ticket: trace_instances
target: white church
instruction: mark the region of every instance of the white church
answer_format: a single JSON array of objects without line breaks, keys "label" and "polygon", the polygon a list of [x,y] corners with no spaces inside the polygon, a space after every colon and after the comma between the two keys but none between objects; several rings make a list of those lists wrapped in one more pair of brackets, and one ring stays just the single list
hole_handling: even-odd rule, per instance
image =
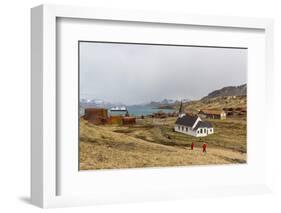
[{"label": "white church", "polygon": [[183,112],[183,108],[182,103],[181,103],[179,111],[179,116],[176,121],[175,124],[174,130],[177,132],[183,133],[189,135],[197,137],[204,137],[210,134],[214,134],[214,130],[212,124],[206,121],[204,121],[197,115],[191,115],[184,113]]}]

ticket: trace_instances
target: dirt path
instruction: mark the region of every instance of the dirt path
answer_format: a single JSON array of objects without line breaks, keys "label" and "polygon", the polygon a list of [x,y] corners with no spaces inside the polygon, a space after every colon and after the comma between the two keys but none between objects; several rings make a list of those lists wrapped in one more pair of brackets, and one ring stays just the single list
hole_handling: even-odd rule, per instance
[{"label": "dirt path", "polygon": [[208,149],[207,147],[207,152],[205,153],[202,152],[202,148],[196,148],[193,150],[188,149],[190,148],[185,148],[186,152],[186,154],[194,157],[193,165],[194,164],[220,164],[239,163],[246,163],[246,155],[247,154],[236,151],[234,151],[230,149],[226,149],[210,147]]},{"label": "dirt path", "polygon": [[187,166],[192,165],[203,165],[226,164],[246,163],[246,155],[240,152],[227,149],[215,148],[211,147],[207,149],[207,153],[203,153],[201,148],[195,148],[193,151],[188,148],[166,148],[162,144],[163,149],[153,147],[144,149],[135,149],[132,143],[132,147],[127,146],[105,146],[98,144],[81,142],[80,146],[81,148],[80,163],[81,169],[107,169],[111,168],[115,169],[124,168],[132,168],[155,167]]}]

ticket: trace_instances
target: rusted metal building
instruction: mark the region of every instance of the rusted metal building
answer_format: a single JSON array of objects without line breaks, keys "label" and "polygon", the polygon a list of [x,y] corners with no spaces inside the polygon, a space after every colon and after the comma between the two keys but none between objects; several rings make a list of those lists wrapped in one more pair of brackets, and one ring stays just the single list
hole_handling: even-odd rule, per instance
[{"label": "rusted metal building", "polygon": [[161,119],[166,118],[169,116],[164,112],[161,111],[157,112],[153,114],[155,118],[163,118]]},{"label": "rusted metal building", "polygon": [[222,119],[220,120],[226,119],[226,114],[224,110],[216,109],[203,109],[199,111],[198,115],[202,118],[220,119]]},{"label": "rusted metal building", "polygon": [[85,110],[84,119],[87,120],[92,123],[97,125],[102,124],[106,124],[108,121],[108,110],[103,108],[86,108]]},{"label": "rusted metal building", "polygon": [[110,124],[115,124],[122,125],[123,123],[123,119],[122,121],[123,117],[124,116],[118,115],[112,115],[108,118],[107,123]]},{"label": "rusted metal building", "polygon": [[131,125],[136,124],[136,118],[134,117],[118,115],[113,115],[109,116],[108,114],[108,110],[104,108],[86,108],[85,111],[83,118],[93,124],[98,125],[112,124],[123,125]]},{"label": "rusted metal building", "polygon": [[134,117],[123,117],[122,120],[123,125],[131,125],[136,124],[136,118]]},{"label": "rusted metal building", "polygon": [[224,108],[222,109],[226,112],[227,116],[246,116],[247,114],[247,108],[245,107],[238,107],[234,108],[230,107],[232,108]]}]

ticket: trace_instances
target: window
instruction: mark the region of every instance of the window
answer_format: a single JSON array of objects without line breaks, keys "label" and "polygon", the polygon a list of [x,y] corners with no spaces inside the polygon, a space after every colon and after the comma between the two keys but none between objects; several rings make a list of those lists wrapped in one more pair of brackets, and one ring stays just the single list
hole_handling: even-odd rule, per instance
[{"label": "window", "polygon": [[203,133],[203,129],[200,129],[200,133],[202,134]]},{"label": "window", "polygon": [[186,132],[188,132],[188,128],[186,126]]}]

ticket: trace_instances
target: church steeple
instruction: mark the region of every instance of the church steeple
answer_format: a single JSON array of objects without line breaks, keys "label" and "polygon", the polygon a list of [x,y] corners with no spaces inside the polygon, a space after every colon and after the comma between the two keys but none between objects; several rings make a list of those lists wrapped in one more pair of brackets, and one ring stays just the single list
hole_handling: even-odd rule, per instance
[{"label": "church steeple", "polygon": [[185,115],[183,107],[183,105],[182,100],[180,105],[179,112],[179,117],[183,117],[181,116]]}]

